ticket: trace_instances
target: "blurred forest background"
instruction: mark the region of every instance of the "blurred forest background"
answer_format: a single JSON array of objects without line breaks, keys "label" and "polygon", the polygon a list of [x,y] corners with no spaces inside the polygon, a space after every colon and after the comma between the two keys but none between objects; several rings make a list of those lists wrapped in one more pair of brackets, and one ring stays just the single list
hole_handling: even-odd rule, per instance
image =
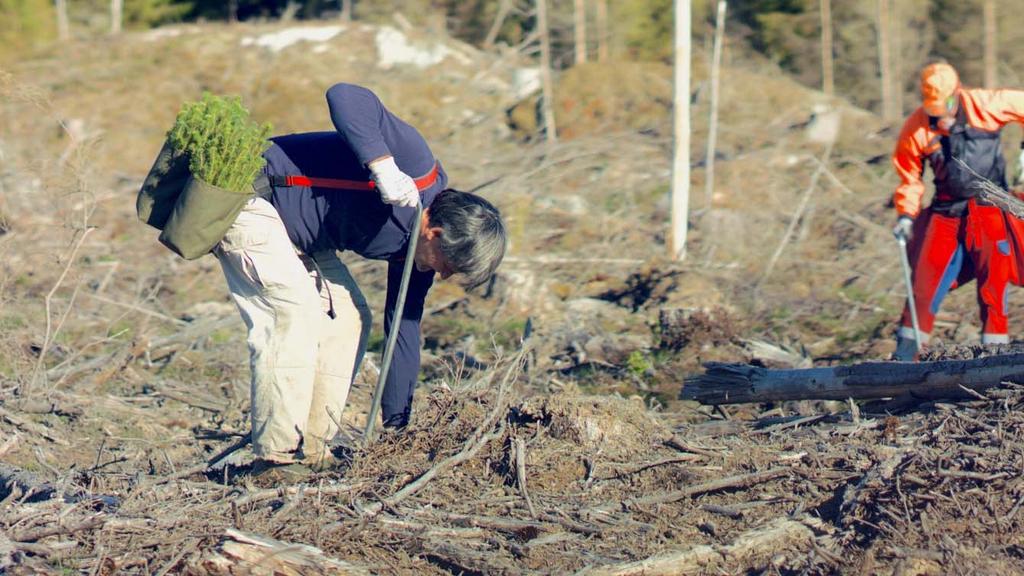
[{"label": "blurred forest background", "polygon": [[[893,121],[916,106],[915,70],[927,59],[944,58],[958,67],[966,85],[1021,85],[1017,73],[1024,55],[1015,49],[1024,35],[1009,16],[1020,4],[1014,0],[742,0],[730,3],[727,15],[729,42],[725,52],[744,51],[743,56],[760,55],[778,64],[802,83],[836,95]],[[538,25],[534,0],[275,0],[0,0],[0,63],[25,57],[40,47],[69,38],[87,38],[181,22],[353,19],[374,23],[391,19],[396,12],[423,30],[437,30],[480,47],[507,46],[535,52]],[[673,0],[547,0],[551,34],[552,66],[561,70],[588,58],[672,62]],[[716,11],[715,0],[693,0],[693,37],[710,48]],[[821,49],[825,42],[831,45],[831,51]],[[576,49],[581,41],[587,50]]]}]

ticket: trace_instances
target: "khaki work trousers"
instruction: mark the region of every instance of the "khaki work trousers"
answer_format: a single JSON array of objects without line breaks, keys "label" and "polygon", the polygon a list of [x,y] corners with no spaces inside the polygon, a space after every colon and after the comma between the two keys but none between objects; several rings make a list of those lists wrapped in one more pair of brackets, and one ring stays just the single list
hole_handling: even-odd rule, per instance
[{"label": "khaki work trousers", "polygon": [[249,201],[214,252],[222,267],[232,297],[248,329],[251,377],[251,417],[253,450],[256,457],[278,462],[306,461],[317,464],[327,453],[329,444],[338,431],[350,386],[365,352],[372,316],[360,289],[335,251],[318,252],[308,256],[297,253],[274,206],[260,197]]}]

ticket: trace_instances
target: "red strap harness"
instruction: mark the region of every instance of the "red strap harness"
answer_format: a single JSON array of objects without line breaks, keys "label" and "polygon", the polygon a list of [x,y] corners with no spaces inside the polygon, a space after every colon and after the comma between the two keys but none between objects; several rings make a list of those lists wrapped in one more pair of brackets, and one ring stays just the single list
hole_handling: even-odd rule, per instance
[{"label": "red strap harness", "polygon": [[[273,185],[282,187],[305,186],[349,190],[373,190],[377,187],[374,181],[368,181],[310,177],[299,175],[288,175],[284,176],[274,176]],[[431,186],[437,181],[438,173],[438,165],[435,163],[432,169],[425,175],[414,180],[417,189],[422,191]]]}]

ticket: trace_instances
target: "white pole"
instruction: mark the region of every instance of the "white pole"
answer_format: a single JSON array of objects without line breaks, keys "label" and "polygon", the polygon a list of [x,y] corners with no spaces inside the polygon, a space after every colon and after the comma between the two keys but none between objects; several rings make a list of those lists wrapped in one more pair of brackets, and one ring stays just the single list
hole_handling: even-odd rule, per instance
[{"label": "white pole", "polygon": [[833,43],[832,38],[831,0],[820,0],[821,40],[822,79],[823,89],[826,96],[832,97],[834,93]]},{"label": "white pole", "polygon": [[997,82],[997,56],[998,50],[997,27],[997,16],[995,0],[985,0],[983,8],[984,32],[984,82],[985,88],[995,89]]},{"label": "white pole", "polygon": [[547,19],[546,0],[537,0],[536,4],[538,32],[540,36],[540,48],[542,91],[542,109],[544,121],[546,140],[549,147],[557,142],[557,135],[553,105],[553,83],[551,71],[551,62],[550,39]]},{"label": "white pole", "polygon": [[597,36],[598,43],[597,56],[599,62],[606,62],[609,58],[609,50],[608,45],[609,41],[608,22],[608,7],[607,0],[597,0],[596,14]]},{"label": "white pole", "polygon": [[586,0],[575,0],[574,5],[574,32],[575,54],[575,64],[581,64],[587,62],[586,24]]},{"label": "white pole", "polygon": [[690,84],[691,24],[691,0],[675,0],[675,29],[674,64],[675,73],[674,96],[674,152],[672,186],[672,225],[671,248],[673,257],[680,261],[685,260],[689,196],[690,162],[689,158],[690,138]]},{"label": "white pole", "polygon": [[891,7],[891,22],[890,26],[892,35],[891,46],[892,67],[894,107],[897,120],[903,117],[903,105],[904,91],[906,84],[903,72],[903,59],[902,36],[905,29],[901,8],[901,0],[896,0]]},{"label": "white pole", "polygon": [[70,31],[66,0],[55,0],[55,6],[57,22],[58,36],[59,40],[66,41],[70,39]]},{"label": "white pole", "polygon": [[111,35],[117,35],[122,31],[123,9],[123,0],[111,0]]},{"label": "white pole", "polygon": [[705,197],[704,208],[710,208],[712,203],[714,186],[714,174],[717,132],[720,70],[727,4],[726,0],[719,0],[717,8],[716,25],[714,40],[713,59],[711,73],[711,106],[705,165],[706,178],[705,187]]},{"label": "white pole", "polygon": [[891,13],[889,0],[878,0],[878,29],[877,34],[879,47],[878,51],[880,74],[882,106],[882,115],[885,121],[896,121],[896,111],[894,106],[890,43],[891,37],[890,27]]}]

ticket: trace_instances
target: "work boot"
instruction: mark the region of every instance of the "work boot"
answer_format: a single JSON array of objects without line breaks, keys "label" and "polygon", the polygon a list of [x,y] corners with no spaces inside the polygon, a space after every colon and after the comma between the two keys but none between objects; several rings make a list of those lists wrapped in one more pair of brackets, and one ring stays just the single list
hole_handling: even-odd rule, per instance
[{"label": "work boot", "polygon": [[329,451],[318,457],[311,457],[303,459],[302,463],[314,472],[323,472],[332,470],[336,468],[340,465],[339,460]]},{"label": "work boot", "polygon": [[331,452],[325,443],[318,441],[311,441],[307,438],[304,442],[299,460],[298,461],[317,472],[325,470],[331,463],[327,460],[332,458]]},{"label": "work boot", "polygon": [[382,429],[393,432],[400,431],[408,425],[410,418],[410,414],[407,410],[407,412],[395,414],[389,418],[382,421]]},{"label": "work boot", "polygon": [[914,339],[902,337],[897,337],[897,346],[893,356],[893,360],[907,362],[916,362],[919,358],[916,342]]},{"label": "work boot", "polygon": [[252,480],[260,485],[273,486],[281,484],[293,484],[301,482],[308,478],[313,473],[309,467],[299,463],[278,462],[262,459],[257,459],[253,463],[247,476]]}]

